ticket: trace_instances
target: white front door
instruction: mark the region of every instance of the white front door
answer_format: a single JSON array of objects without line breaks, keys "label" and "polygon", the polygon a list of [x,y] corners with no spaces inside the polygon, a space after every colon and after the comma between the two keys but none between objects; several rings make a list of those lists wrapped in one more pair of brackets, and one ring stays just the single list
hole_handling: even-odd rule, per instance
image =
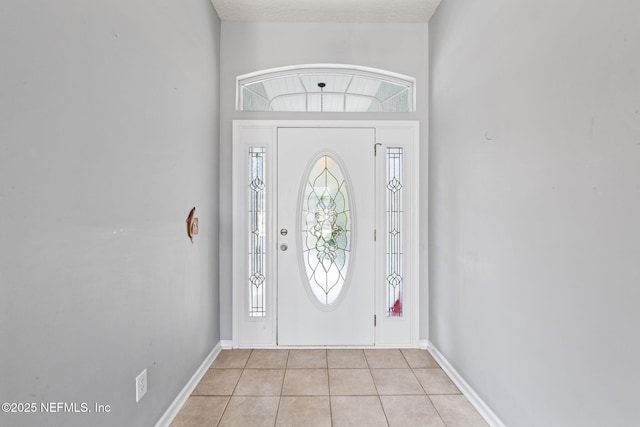
[{"label": "white front door", "polygon": [[[259,121],[234,121],[233,184],[233,347],[311,346],[367,346],[396,347],[417,346],[419,341],[419,313],[427,319],[428,300],[419,306],[419,269],[426,268],[425,261],[419,263],[418,185],[428,186],[427,181],[419,182],[419,128],[417,122],[391,121],[315,121],[301,120]],[[229,310],[227,288],[221,287],[221,317]]]},{"label": "white front door", "polygon": [[375,128],[279,128],[277,138],[277,204],[276,208],[277,276],[277,323],[278,345],[374,345],[375,250],[374,241],[375,215],[375,161],[374,156]]}]

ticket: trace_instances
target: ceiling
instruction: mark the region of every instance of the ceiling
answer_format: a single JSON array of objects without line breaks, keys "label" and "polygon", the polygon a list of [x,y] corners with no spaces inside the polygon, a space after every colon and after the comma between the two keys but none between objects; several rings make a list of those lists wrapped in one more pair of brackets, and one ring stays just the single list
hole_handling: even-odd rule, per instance
[{"label": "ceiling", "polygon": [[292,22],[370,22],[393,23],[415,23],[428,22],[441,0],[211,0],[221,20],[226,21]]}]

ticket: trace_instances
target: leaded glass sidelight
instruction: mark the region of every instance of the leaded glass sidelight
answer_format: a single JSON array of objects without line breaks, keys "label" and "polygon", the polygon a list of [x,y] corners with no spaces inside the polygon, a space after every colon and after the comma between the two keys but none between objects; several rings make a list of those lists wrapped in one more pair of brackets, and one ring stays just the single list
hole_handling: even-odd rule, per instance
[{"label": "leaded glass sidelight", "polygon": [[328,305],[336,301],[344,286],[350,259],[351,239],[351,216],[349,195],[344,174],[335,159],[325,154],[313,166],[306,181],[302,204],[302,250],[308,284],[313,294],[321,304]]},{"label": "leaded glass sidelight", "polygon": [[248,217],[249,241],[249,270],[248,275],[249,297],[249,317],[264,317],[266,313],[265,299],[266,261],[266,239],[265,172],[265,147],[250,147],[249,152],[249,170],[248,183],[249,213]]},{"label": "leaded glass sidelight", "polygon": [[403,161],[403,148],[396,147],[386,149],[386,224],[387,237],[386,260],[386,287],[388,316],[403,316],[403,301],[402,297],[403,289],[403,195],[402,173]]}]

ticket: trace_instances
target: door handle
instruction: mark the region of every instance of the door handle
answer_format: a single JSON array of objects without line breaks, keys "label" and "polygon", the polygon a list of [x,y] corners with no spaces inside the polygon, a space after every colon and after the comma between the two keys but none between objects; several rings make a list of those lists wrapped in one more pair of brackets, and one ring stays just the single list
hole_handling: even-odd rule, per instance
[{"label": "door handle", "polygon": [[282,244],[281,243],[280,248],[282,251],[286,251],[288,249],[288,245],[286,244]]}]

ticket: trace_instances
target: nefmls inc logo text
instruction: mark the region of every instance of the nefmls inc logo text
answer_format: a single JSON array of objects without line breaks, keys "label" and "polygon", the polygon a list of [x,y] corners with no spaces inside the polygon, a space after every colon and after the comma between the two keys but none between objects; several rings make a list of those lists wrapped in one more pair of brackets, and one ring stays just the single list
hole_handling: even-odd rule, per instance
[{"label": "nefmls inc logo text", "polygon": [[85,402],[40,402],[40,412],[43,413],[88,413],[89,411],[89,405]]}]

